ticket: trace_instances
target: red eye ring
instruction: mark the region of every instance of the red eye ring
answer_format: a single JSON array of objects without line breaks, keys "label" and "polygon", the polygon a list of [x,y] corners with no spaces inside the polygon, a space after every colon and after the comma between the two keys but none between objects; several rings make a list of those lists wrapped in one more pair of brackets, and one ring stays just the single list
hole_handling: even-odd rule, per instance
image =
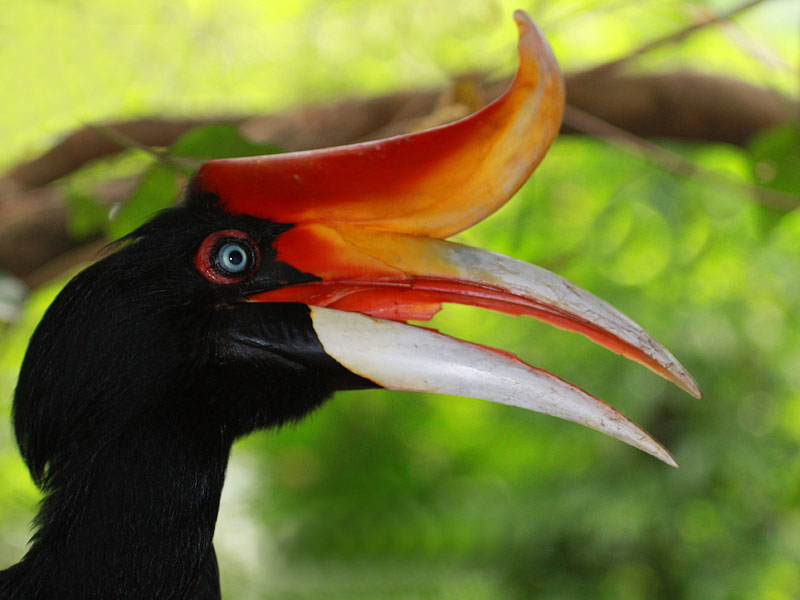
[{"label": "red eye ring", "polygon": [[[204,277],[213,283],[222,284],[231,284],[240,283],[260,266],[260,255],[258,247],[251,237],[245,233],[234,229],[227,229],[214,232],[205,238],[201,244],[195,257],[195,267]],[[224,271],[220,264],[218,253],[227,243],[238,243],[245,247],[251,264],[240,273],[234,274]]]}]

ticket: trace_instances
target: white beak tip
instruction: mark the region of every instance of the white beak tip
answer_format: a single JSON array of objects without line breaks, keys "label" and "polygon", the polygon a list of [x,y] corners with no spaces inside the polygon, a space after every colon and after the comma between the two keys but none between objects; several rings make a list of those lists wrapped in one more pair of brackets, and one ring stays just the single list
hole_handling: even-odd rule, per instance
[{"label": "white beak tip", "polygon": [[672,455],[664,448],[659,444],[655,443],[655,446],[651,448],[641,448],[646,452],[657,458],[668,465],[675,468],[679,468],[679,465]]}]

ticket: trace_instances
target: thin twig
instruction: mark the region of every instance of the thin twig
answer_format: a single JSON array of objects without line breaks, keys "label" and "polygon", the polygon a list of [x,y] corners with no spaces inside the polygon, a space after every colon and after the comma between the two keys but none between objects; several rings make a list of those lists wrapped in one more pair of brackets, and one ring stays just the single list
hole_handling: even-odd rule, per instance
[{"label": "thin twig", "polygon": [[545,20],[539,24],[542,30],[548,32],[548,36],[555,28],[565,25],[573,27],[586,19],[595,18],[598,14],[613,13],[634,4],[641,6],[641,0],[605,0],[587,9],[585,6],[579,4],[570,8],[561,14]]},{"label": "thin twig", "polygon": [[589,79],[600,76],[608,76],[630,61],[663,46],[681,41],[690,35],[713,24],[728,20],[764,2],[766,0],[749,0],[733,8],[728,11],[714,15],[710,15],[703,17],[698,21],[679,30],[646,43],[635,49],[622,57],[586,70],[581,73],[581,77]]},{"label": "thin twig", "polygon": [[123,148],[128,149],[135,148],[148,154],[158,162],[164,164],[178,170],[181,174],[189,176],[197,167],[200,161],[194,161],[190,159],[172,156],[167,151],[144,144],[131,136],[112,126],[98,124],[84,123],[84,126],[94,131]]},{"label": "thin twig", "polygon": [[[778,69],[790,73],[794,73],[795,69],[773,49],[762,41],[754,38],[743,28],[735,22],[729,20],[717,23],[717,27],[730,42],[736,46],[749,57],[761,63],[772,70]],[[687,8],[695,14],[707,17],[711,14],[705,7],[690,4]]]},{"label": "thin twig", "polygon": [[800,197],[741,181],[737,181],[718,171],[708,169],[678,154],[645,140],[581,110],[568,105],[565,109],[564,122],[579,131],[614,143],[650,160],[654,165],[681,177],[706,179],[738,191],[745,190],[752,195],[762,204],[778,210],[787,212],[800,207]]}]

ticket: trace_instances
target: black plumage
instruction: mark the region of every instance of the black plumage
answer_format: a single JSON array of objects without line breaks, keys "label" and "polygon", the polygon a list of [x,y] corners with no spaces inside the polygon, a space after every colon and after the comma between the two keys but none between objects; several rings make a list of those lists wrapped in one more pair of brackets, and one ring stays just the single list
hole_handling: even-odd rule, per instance
[{"label": "black plumage", "polygon": [[[289,336],[301,337],[308,308],[298,304],[251,305],[242,301],[254,285],[270,285],[263,280],[224,286],[212,284],[193,267],[194,256],[202,240],[214,231],[233,228],[247,233],[260,245],[263,272],[270,273],[271,242],[289,226],[226,215],[209,207],[207,199],[197,197],[189,205],[168,210],[124,240],[115,252],[78,274],[60,293],[33,334],[21,371],[14,402],[14,425],[21,452],[36,482],[45,493],[30,549],[21,563],[0,574],[0,598],[219,598],[219,581],[212,539],[229,452],[233,441],[251,431],[299,419],[320,404],[335,388],[370,386],[321,354],[317,363],[304,364],[249,339],[246,330],[290,329]],[[302,281],[308,277],[283,265],[272,275]]]}]

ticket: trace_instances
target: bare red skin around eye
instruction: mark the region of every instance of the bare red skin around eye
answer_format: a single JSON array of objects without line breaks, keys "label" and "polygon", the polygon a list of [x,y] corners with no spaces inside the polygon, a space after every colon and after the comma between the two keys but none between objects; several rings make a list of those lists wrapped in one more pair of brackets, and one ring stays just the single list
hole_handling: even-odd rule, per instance
[{"label": "bare red skin around eye", "polygon": [[[258,268],[260,261],[258,247],[251,237],[245,233],[234,229],[227,229],[215,232],[206,237],[201,244],[195,257],[195,267],[205,278],[213,283],[226,285],[239,283]],[[216,266],[213,254],[222,240],[239,240],[244,242],[252,248],[255,264],[240,275],[234,276],[220,272]]]}]

